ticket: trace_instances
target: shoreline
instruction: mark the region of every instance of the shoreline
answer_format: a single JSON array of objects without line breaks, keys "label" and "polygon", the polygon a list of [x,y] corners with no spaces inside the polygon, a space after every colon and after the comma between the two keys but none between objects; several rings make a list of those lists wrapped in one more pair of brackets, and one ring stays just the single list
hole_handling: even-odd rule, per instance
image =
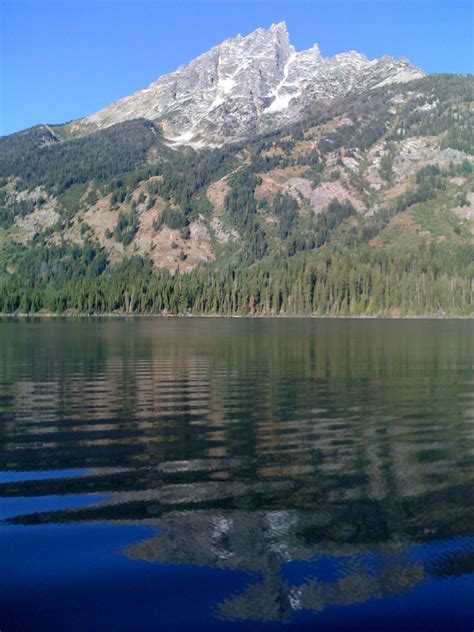
[{"label": "shoreline", "polygon": [[298,319],[325,320],[444,320],[474,320],[474,314],[469,316],[447,315],[388,315],[390,314],[347,316],[304,314],[286,314],[272,315],[266,314],[244,315],[232,314],[228,315],[218,314],[174,314],[112,313],[89,314],[85,313],[36,313],[0,313],[0,319],[92,319],[115,318],[127,319],[158,318],[195,318],[239,319],[258,320],[262,319],[275,320]]}]

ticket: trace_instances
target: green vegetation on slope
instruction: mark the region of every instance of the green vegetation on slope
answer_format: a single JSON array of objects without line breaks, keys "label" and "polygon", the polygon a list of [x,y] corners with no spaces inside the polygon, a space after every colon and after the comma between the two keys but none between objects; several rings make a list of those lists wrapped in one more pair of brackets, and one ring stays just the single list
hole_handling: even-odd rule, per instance
[{"label": "green vegetation on slope", "polygon": [[[165,144],[159,129],[150,121],[136,120],[67,140],[60,136],[61,129],[42,126],[0,139],[0,312],[112,312],[193,314],[470,315],[473,310],[474,251],[471,226],[464,211],[472,206],[474,140],[472,134],[473,79],[469,77],[434,76],[401,85],[393,85],[326,104],[317,103],[304,122],[238,144],[210,150],[173,150]],[[200,253],[189,267],[189,254],[197,246],[192,234],[207,235],[213,250],[204,264]],[[172,233],[171,254],[156,257],[161,242],[153,240],[164,228]],[[171,256],[176,274],[160,268]],[[216,199],[209,197],[210,187],[215,187]]]}]

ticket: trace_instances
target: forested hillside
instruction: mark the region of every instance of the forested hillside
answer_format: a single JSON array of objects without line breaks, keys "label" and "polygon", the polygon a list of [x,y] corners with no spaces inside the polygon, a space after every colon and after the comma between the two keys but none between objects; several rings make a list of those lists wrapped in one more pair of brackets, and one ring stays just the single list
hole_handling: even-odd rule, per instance
[{"label": "forested hillside", "polygon": [[313,102],[302,123],[216,149],[170,148],[156,122],[139,119],[71,138],[69,126],[42,126],[0,139],[0,312],[146,313],[252,315],[472,315],[474,287],[474,78],[442,75],[394,84],[329,102]]}]

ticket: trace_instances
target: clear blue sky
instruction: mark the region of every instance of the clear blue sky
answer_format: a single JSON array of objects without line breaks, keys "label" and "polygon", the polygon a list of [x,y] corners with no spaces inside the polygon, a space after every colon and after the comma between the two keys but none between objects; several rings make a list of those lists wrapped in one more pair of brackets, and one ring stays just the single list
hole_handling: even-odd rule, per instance
[{"label": "clear blue sky", "polygon": [[95,0],[0,0],[0,134],[7,134],[41,122],[58,123],[91,114],[112,101],[145,87],[161,75],[174,70],[223,40],[239,33],[246,34],[259,27],[286,20],[292,42],[300,51],[317,41],[325,57],[354,48],[372,58],[387,54],[399,57],[406,56],[416,65],[428,72],[473,73],[474,0]]}]

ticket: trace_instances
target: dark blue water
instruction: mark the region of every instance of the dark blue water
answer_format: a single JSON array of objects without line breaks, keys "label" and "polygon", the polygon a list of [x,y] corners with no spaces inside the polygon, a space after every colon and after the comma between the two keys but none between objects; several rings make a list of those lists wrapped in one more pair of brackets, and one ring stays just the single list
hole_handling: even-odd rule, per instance
[{"label": "dark blue water", "polygon": [[474,324],[467,321],[356,321],[181,319],[0,321],[0,631],[271,630],[437,630],[472,631],[474,623]]}]

